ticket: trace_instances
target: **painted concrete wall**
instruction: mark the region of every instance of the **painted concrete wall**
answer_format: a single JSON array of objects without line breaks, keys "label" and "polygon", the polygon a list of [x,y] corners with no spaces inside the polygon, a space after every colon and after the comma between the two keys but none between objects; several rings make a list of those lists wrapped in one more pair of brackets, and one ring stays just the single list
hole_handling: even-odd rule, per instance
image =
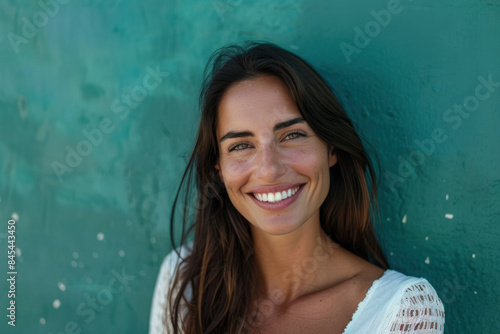
[{"label": "painted concrete wall", "polygon": [[500,4],[499,0],[327,1],[263,1],[241,0],[187,1],[55,0],[2,2],[0,8],[0,238],[2,278],[7,276],[8,219],[15,218],[16,328],[7,325],[8,290],[10,286],[4,278],[0,283],[1,333],[57,333],[66,332],[99,333],[146,333],[151,295],[161,259],[170,249],[167,220],[174,191],[194,138],[198,116],[196,104],[202,70],[209,55],[223,44],[250,39],[264,39],[281,45],[310,60],[336,89],[364,138],[379,158],[382,225],[378,229],[392,267],[407,274],[426,277],[435,287],[446,306],[446,333],[497,333],[500,288],[497,280],[500,267],[498,250],[500,214],[499,135],[500,113]]}]

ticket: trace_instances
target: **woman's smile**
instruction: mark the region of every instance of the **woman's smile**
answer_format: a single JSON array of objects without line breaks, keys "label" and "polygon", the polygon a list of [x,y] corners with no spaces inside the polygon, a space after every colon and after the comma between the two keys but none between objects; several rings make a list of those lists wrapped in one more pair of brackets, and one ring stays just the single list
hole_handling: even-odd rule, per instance
[{"label": "woman's smile", "polygon": [[254,190],[252,193],[259,201],[264,202],[277,203],[287,198],[291,198],[292,196],[296,194],[300,187],[300,184],[295,186],[283,186],[275,187],[279,189],[270,189]]},{"label": "woman's smile", "polygon": [[256,203],[261,207],[268,210],[282,210],[293,204],[292,203],[296,200],[300,193],[303,188],[303,185],[299,185],[291,187],[287,186],[278,186],[281,188],[286,189],[281,191],[263,192],[254,192],[250,194],[253,198]]}]

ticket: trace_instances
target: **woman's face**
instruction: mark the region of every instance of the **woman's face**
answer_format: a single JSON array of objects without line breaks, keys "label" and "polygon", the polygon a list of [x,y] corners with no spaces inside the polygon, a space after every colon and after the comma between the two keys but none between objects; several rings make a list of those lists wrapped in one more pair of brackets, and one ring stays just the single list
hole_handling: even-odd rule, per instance
[{"label": "woman's face", "polygon": [[254,233],[262,232],[274,235],[278,235],[290,233],[308,222],[312,223],[319,222],[319,209],[326,197],[329,189],[329,168],[336,163],[336,156],[331,154],[333,148],[329,148],[313,131],[303,118],[282,81],[274,76],[265,75],[234,84],[225,93],[220,103],[218,114],[217,136],[220,154],[219,161],[216,167],[233,205],[252,225]]}]

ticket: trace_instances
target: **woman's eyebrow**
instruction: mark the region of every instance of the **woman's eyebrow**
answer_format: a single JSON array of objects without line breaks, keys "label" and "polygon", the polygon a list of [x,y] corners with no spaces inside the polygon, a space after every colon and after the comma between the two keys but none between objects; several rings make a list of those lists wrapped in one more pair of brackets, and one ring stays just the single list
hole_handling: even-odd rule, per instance
[{"label": "woman's eyebrow", "polygon": [[[223,135],[219,141],[220,142],[227,139],[234,138],[245,137],[250,136],[250,137],[255,135],[252,132],[248,131],[228,131],[224,136]],[[305,121],[302,117],[299,117],[278,123],[273,127],[273,131],[277,131],[286,128],[295,124],[305,122]]]},{"label": "woman's eyebrow", "polygon": [[281,130],[282,129],[293,125],[299,123],[305,122],[305,121],[302,117],[298,117],[282,122],[278,123],[273,127],[273,131]]}]

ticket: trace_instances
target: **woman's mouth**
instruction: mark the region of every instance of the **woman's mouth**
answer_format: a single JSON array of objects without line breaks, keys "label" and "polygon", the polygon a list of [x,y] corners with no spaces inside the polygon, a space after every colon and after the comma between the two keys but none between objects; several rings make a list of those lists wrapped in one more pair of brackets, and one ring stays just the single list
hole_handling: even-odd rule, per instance
[{"label": "woman's mouth", "polygon": [[279,202],[295,195],[300,188],[300,186],[296,186],[298,187],[291,188],[280,192],[258,193],[253,193],[253,195],[258,201],[262,202],[277,203]]},{"label": "woman's mouth", "polygon": [[277,210],[281,210],[291,205],[295,201],[302,190],[304,186],[304,184],[298,186],[296,185],[292,186],[289,188],[278,191],[270,192],[253,192],[249,194],[256,204],[265,209],[274,211]]}]

